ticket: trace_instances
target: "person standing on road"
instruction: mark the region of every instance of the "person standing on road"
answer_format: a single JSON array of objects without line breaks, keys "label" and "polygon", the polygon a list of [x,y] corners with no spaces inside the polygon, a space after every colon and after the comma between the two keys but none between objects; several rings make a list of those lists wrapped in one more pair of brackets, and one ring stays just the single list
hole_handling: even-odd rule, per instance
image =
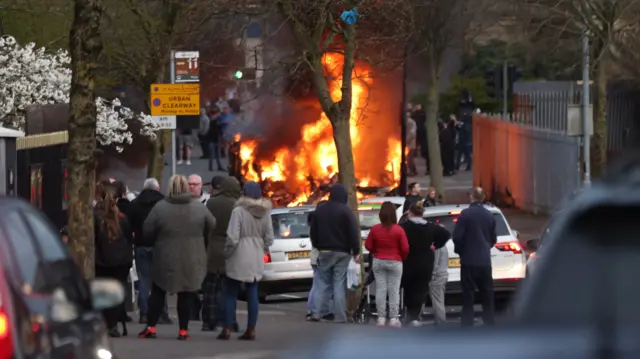
[{"label": "person standing on road", "polygon": [[406,146],[409,148],[409,152],[407,156],[407,162],[408,176],[417,176],[417,171],[415,162],[417,143],[417,128],[416,121],[410,116],[412,116],[410,112],[406,112]]},{"label": "person standing on road", "polygon": [[177,306],[179,326],[178,340],[189,340],[188,325],[192,312],[192,306],[197,300],[196,292],[201,288],[206,272],[206,264],[207,258],[204,244],[215,228],[216,220],[205,207],[192,198],[187,179],[183,176],[173,175],[169,182],[168,196],[153,207],[143,225],[143,234],[149,242],[154,243],[153,273],[147,325],[145,329],[139,333],[139,338],[156,338],[156,325],[161,314],[167,293],[177,293]]},{"label": "person standing on road", "polygon": [[399,321],[400,289],[402,275],[403,263],[409,252],[409,246],[405,232],[397,223],[396,208],[391,202],[383,202],[379,214],[380,223],[373,226],[370,231],[365,242],[365,246],[373,258],[372,268],[376,286],[376,306],[378,315],[377,326],[385,326],[387,318],[387,296],[389,299],[388,303],[389,311],[389,326],[394,327],[402,327],[400,319]]},{"label": "person standing on road", "polygon": [[429,292],[429,284],[431,280],[434,269],[434,250],[437,250],[445,246],[450,237],[449,232],[444,228],[438,225],[426,221],[423,217],[424,213],[424,209],[420,203],[416,203],[410,207],[408,220],[401,225],[407,236],[409,247],[409,253],[403,264],[402,288],[404,289],[405,305],[407,309],[407,321],[412,326],[419,326],[421,311],[425,299]]},{"label": "person standing on road", "polygon": [[211,122],[210,116],[210,112],[211,105],[209,101],[206,101],[204,105],[200,111],[200,116],[198,132],[197,136],[202,150],[202,154],[201,159],[206,159],[210,158],[209,146],[209,142],[207,138],[207,135],[209,131]]},{"label": "person standing on road", "polygon": [[[330,299],[328,292],[333,291],[333,306],[334,322],[347,323],[346,285],[347,281],[347,269],[351,258],[359,259],[361,240],[355,215],[347,205],[348,201],[348,194],[343,184],[334,184],[330,189],[329,200],[315,210],[310,229],[311,245],[319,251],[318,262],[318,283],[315,296],[315,303],[328,303]],[[317,321],[321,319],[318,312],[312,316],[311,321]]]},{"label": "person standing on road", "polygon": [[[313,272],[313,279],[311,288],[308,295],[307,307],[308,311],[305,319],[308,321],[314,316],[328,320],[333,320],[333,314],[330,313],[329,306],[330,302],[319,303],[318,307],[315,300],[318,283],[318,262],[319,252],[317,248],[312,247],[310,258],[310,260]],[[308,223],[310,227],[313,220],[314,212],[311,212],[308,217]],[[316,204],[316,209],[322,204],[326,203],[326,200],[322,200]]]},{"label": "person standing on road", "polygon": [[244,340],[255,340],[255,331],[257,323],[259,307],[258,296],[258,283],[262,279],[264,270],[264,255],[273,243],[274,233],[270,214],[272,207],[271,200],[262,197],[262,192],[259,184],[253,181],[244,184],[243,195],[236,203],[230,217],[227,232],[227,239],[224,251],[226,276],[224,293],[225,327],[217,338],[221,340],[228,340],[235,317],[237,298],[241,284],[244,284],[247,299],[248,321],[246,331],[237,339]]},{"label": "person standing on road", "polygon": [[436,325],[442,325],[446,324],[446,309],[445,302],[446,284],[448,280],[448,250],[446,245],[438,249],[434,247],[431,249],[435,250],[435,255],[433,275],[429,286],[430,288],[430,294]]},{"label": "person standing on road", "polygon": [[409,183],[409,192],[405,198],[405,202],[403,208],[403,213],[407,213],[412,205],[416,203],[422,203],[424,199],[420,194],[421,189],[420,184],[416,182]]},{"label": "person standing on road", "polygon": [[491,250],[497,241],[496,223],[491,212],[484,207],[485,194],[483,188],[477,187],[472,189],[470,197],[472,202],[468,208],[462,211],[454,228],[453,239],[455,247],[454,251],[459,255],[461,266],[460,272],[462,291],[462,326],[474,326],[474,308],[476,287],[482,298],[483,320],[485,325],[494,325],[494,299],[491,257]]},{"label": "person standing on road", "polygon": [[[144,236],[143,231],[143,227],[144,223],[152,209],[157,203],[165,198],[160,191],[160,187],[158,181],[154,178],[147,178],[143,185],[143,189],[137,197],[130,203],[129,210],[129,222],[134,236],[136,269],[138,277],[138,305],[140,314],[139,321],[140,324],[147,324],[148,300],[151,289],[153,254],[153,247],[154,243]],[[173,324],[169,316],[167,303],[165,299],[163,315],[159,319],[159,324]]]},{"label": "person standing on road", "polygon": [[[131,266],[133,262],[133,240],[128,222],[125,216],[118,210],[116,193],[111,189],[99,185],[97,202],[94,208],[95,266],[96,277],[111,278],[116,280],[125,287]],[[124,301],[116,306],[103,311],[108,330],[108,336],[113,337],[121,337],[117,327],[119,322],[124,321],[127,315]]]},{"label": "person standing on road", "polygon": [[[221,320],[223,312],[223,290],[225,278],[225,266],[226,262],[224,251],[227,239],[227,231],[232,212],[237,201],[241,195],[241,189],[239,184],[234,178],[226,176],[216,176],[211,180],[212,197],[206,202],[206,207],[216,219],[216,226],[210,239],[207,249],[207,272],[203,288],[204,296],[202,312],[203,331],[215,331],[218,324],[222,324]],[[237,323],[234,316],[233,325],[234,332],[238,329]]]},{"label": "person standing on road", "polygon": [[210,118],[211,120],[208,132],[206,136],[209,148],[209,165],[208,167],[209,171],[214,171],[213,165],[213,161],[216,160],[217,170],[220,171],[225,171],[220,161],[221,151],[221,139],[222,137],[220,123],[221,114],[219,108],[214,108],[210,114]]}]

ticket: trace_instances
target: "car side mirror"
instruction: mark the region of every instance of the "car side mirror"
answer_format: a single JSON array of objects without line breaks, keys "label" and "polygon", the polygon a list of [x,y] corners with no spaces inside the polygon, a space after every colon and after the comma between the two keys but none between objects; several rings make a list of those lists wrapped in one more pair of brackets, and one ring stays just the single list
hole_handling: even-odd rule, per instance
[{"label": "car side mirror", "polygon": [[97,310],[102,310],[114,307],[124,301],[125,297],[125,292],[123,286],[118,281],[110,279],[93,279],[90,284],[93,307]]},{"label": "car side mirror", "polygon": [[527,249],[533,252],[537,251],[539,249],[540,239],[536,238],[537,239],[531,239],[526,242]]},{"label": "car side mirror", "polygon": [[518,239],[520,238],[520,232],[516,230],[511,231],[513,232],[513,236]]}]

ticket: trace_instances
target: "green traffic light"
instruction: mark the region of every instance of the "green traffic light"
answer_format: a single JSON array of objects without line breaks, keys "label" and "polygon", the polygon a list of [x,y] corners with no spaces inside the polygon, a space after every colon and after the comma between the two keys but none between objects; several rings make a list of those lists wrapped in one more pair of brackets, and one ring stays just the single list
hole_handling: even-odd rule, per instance
[{"label": "green traffic light", "polygon": [[239,70],[237,70],[234,75],[236,77],[234,78],[241,79],[243,76],[243,72]]}]

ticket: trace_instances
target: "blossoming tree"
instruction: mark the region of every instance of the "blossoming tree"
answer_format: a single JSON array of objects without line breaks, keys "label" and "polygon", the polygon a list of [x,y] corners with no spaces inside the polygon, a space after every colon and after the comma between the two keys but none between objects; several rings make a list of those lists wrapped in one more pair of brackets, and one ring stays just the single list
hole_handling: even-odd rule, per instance
[{"label": "blossoming tree", "polygon": [[[26,109],[29,105],[68,103],[72,76],[70,66],[71,59],[67,51],[47,52],[45,48],[38,48],[32,43],[21,45],[11,36],[2,36],[0,40],[0,122],[3,126],[24,130]],[[119,151],[123,151],[123,146],[132,143],[133,135],[127,120],[139,122],[141,135],[154,138],[156,127],[151,121],[150,116],[140,113],[136,113],[128,108],[122,107],[118,99],[108,100],[98,97],[96,101],[97,111],[97,140],[103,146],[114,145]]]}]

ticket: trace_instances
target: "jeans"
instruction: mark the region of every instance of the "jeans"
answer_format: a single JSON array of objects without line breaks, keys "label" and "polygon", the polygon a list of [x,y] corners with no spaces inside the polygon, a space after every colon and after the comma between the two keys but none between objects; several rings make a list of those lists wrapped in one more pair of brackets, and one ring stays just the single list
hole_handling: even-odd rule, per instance
[{"label": "jeans", "polygon": [[215,142],[208,142],[207,147],[208,145],[209,153],[208,161],[209,165],[209,171],[214,171],[213,166],[213,164],[214,158],[216,162],[218,167],[218,170],[223,170],[223,167],[220,161],[220,144]]},{"label": "jeans", "polygon": [[[348,253],[340,252],[321,251],[319,254],[317,271],[318,275],[318,279],[314,301],[316,303],[329,303],[331,292],[333,295],[333,313],[335,318],[335,322],[347,322],[347,306],[346,302],[347,278],[346,279],[348,265],[352,256]],[[314,318],[319,318],[318,314],[314,314]]]},{"label": "jeans", "polygon": [[328,315],[330,311],[329,308],[329,301],[320,303],[320,307],[318,309],[316,306],[316,296],[319,279],[318,278],[318,270],[317,265],[312,265],[313,273],[314,271],[314,276],[311,289],[308,296],[308,303],[307,301],[308,313],[309,313],[315,316],[322,317]]},{"label": "jeans", "polygon": [[[232,328],[236,321],[236,308],[238,293],[242,282],[226,277],[224,285],[224,304],[223,309],[225,313],[224,318],[225,328]],[[255,327],[257,323],[259,306],[258,297],[258,282],[251,283],[244,283],[246,293],[248,316],[248,327]]]},{"label": "jeans", "polygon": [[374,258],[372,268],[374,275],[376,287],[376,309],[378,314],[378,318],[387,318],[387,295],[389,299],[389,319],[397,319],[399,315],[400,289],[403,267],[402,261],[384,260]]},{"label": "jeans", "polygon": [[[148,301],[151,289],[153,257],[153,249],[148,247],[143,247],[135,249],[135,261],[138,278],[138,305],[141,316],[146,316],[148,313]],[[168,314],[168,308],[165,296],[164,309],[164,314]]]}]

